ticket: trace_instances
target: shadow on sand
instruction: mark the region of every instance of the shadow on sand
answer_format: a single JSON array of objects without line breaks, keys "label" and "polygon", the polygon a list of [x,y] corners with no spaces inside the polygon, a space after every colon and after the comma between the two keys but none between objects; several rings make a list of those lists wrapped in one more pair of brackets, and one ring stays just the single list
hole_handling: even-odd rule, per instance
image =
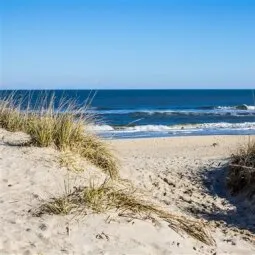
[{"label": "shadow on sand", "polygon": [[[252,205],[252,201],[245,198],[245,195],[232,196],[228,190],[226,184],[228,169],[228,164],[224,164],[216,167],[212,167],[203,171],[202,181],[205,188],[205,192],[216,199],[220,198],[224,199],[224,204],[228,205],[223,209],[215,206],[213,212],[207,212],[201,211],[201,216],[208,220],[220,221],[224,221],[228,226],[235,227],[239,229],[245,229],[255,234],[255,208],[254,203],[255,197],[253,197],[253,208]],[[235,209],[229,209],[233,207]]]}]

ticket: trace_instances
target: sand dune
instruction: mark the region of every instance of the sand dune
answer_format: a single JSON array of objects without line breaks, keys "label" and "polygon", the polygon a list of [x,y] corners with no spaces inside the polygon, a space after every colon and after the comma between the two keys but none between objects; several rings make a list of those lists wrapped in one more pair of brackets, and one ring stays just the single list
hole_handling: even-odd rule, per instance
[{"label": "sand dune", "polygon": [[121,161],[121,176],[132,181],[136,187],[143,191],[150,197],[175,213],[182,213],[208,221],[209,226],[216,243],[213,247],[207,246],[185,235],[181,236],[168,227],[166,223],[160,221],[153,224],[147,220],[133,219],[129,217],[118,217],[115,213],[104,215],[100,214],[83,217],[46,215],[37,218],[32,215],[31,210],[40,204],[40,199],[63,193],[65,188],[64,180],[69,180],[70,187],[77,186],[92,179],[100,183],[105,177],[102,172],[85,162],[84,167],[84,172],[78,174],[70,172],[58,163],[59,152],[52,149],[18,146],[19,142],[25,143],[26,138],[20,134],[13,134],[0,129],[0,199],[1,207],[0,211],[1,223],[0,254],[95,254],[255,254],[255,231],[253,209],[249,203],[241,198],[232,199],[228,195],[224,186],[224,165],[227,161],[228,156],[241,144],[247,141],[249,137],[239,136],[221,136],[166,138],[110,141]]}]

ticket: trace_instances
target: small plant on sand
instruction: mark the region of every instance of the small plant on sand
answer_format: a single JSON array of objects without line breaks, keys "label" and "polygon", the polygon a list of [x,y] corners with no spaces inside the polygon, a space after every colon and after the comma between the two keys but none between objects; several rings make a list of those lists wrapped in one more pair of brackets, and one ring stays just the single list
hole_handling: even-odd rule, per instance
[{"label": "small plant on sand", "polygon": [[93,123],[93,118],[87,109],[87,105],[78,108],[74,101],[63,100],[56,106],[55,100],[54,96],[45,96],[37,102],[35,107],[31,107],[31,103],[24,98],[17,100],[14,93],[5,97],[0,97],[0,127],[10,131],[23,131],[31,136],[32,145],[43,147],[53,146],[61,151],[71,151],[78,154],[90,161],[95,165],[99,167],[107,174],[114,179],[118,178],[118,168],[117,161],[110,149],[100,138],[90,132],[87,127]]},{"label": "small plant on sand", "polygon": [[232,194],[236,194],[241,192],[243,191],[247,193],[248,197],[252,197],[255,193],[255,141],[249,141],[248,145],[239,149],[236,153],[231,156],[231,161],[229,165],[229,170],[227,178],[227,184]]},{"label": "small plant on sand", "polygon": [[214,240],[205,229],[205,225],[199,221],[190,219],[183,216],[173,214],[146,200],[141,198],[141,194],[136,193],[134,190],[130,190],[122,187],[118,188],[116,184],[112,185],[105,181],[102,185],[96,186],[91,184],[87,187],[83,187],[75,188],[74,192],[66,193],[63,197],[52,198],[48,201],[44,202],[34,213],[37,217],[43,214],[60,214],[64,215],[72,213],[81,215],[86,215],[89,213],[103,213],[111,211],[117,211],[121,217],[124,213],[128,213],[130,217],[141,218],[144,216],[147,218],[153,219],[153,217],[157,217],[167,222],[171,228],[178,232],[184,232],[198,240],[206,244],[210,245],[214,244]]}]

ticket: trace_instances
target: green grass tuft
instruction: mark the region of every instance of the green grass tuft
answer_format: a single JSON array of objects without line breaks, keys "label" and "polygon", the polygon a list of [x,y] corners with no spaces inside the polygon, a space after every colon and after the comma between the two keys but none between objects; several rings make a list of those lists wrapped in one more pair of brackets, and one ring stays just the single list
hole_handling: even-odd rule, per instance
[{"label": "green grass tuft", "polygon": [[[68,150],[78,154],[88,160],[95,165],[99,167],[107,174],[114,179],[118,178],[118,168],[117,161],[110,149],[101,139],[87,130],[87,125],[92,123],[92,117],[87,110],[87,106],[81,108],[77,108],[75,103],[71,101],[64,101],[56,110],[54,107],[54,98],[53,96],[49,98],[46,96],[39,101],[36,109],[30,109],[29,107],[30,103],[28,101],[26,109],[21,110],[21,103],[15,98],[15,94],[2,99],[0,102],[0,127],[10,131],[22,131],[30,135],[31,137],[32,144],[39,147],[44,147],[53,146],[59,150],[64,151]],[[20,101],[25,101],[25,99]]]}]

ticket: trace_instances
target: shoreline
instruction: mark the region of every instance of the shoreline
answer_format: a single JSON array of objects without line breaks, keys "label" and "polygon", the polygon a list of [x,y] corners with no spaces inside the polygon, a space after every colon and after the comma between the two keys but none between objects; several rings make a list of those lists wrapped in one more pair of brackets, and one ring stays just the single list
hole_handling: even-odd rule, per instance
[{"label": "shoreline", "polygon": [[199,137],[238,137],[250,137],[255,138],[255,133],[253,134],[212,134],[200,135],[202,134],[193,135],[187,134],[189,135],[182,135],[164,136],[153,136],[135,137],[115,137],[117,138],[111,137],[105,137],[101,135],[99,135],[101,138],[107,141],[111,141],[128,140],[136,140],[155,139],[163,139],[180,138]]}]

